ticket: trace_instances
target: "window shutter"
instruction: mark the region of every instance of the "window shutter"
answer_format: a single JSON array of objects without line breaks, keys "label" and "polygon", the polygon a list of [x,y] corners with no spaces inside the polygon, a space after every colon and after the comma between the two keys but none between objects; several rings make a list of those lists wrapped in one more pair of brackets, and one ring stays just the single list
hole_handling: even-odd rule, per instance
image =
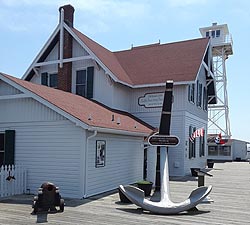
[{"label": "window shutter", "polygon": [[93,89],[94,73],[94,67],[88,67],[87,70],[87,96],[85,96],[89,99],[93,98]]},{"label": "window shutter", "polygon": [[188,101],[191,101],[191,85],[188,85]]},{"label": "window shutter", "polygon": [[[195,159],[196,155],[196,138],[194,139],[193,148],[193,156]],[[194,127],[193,130],[194,133],[196,131],[196,127]]]},{"label": "window shutter", "polygon": [[46,72],[44,73],[42,73],[41,76],[41,84],[44,85],[48,86],[48,73]]},{"label": "window shutter", "polygon": [[196,105],[199,106],[199,81],[197,81],[196,86],[197,87],[196,90],[197,88],[196,92],[197,90],[196,95]]},{"label": "window shutter", "polygon": [[4,160],[4,164],[6,165],[10,165],[14,164],[15,144],[15,130],[6,130],[5,133],[5,147]]},{"label": "window shutter", "polygon": [[[190,139],[189,140],[189,159],[193,158],[192,157],[192,148],[193,144]],[[192,126],[189,126],[189,138],[191,137],[193,129],[192,130]]]}]

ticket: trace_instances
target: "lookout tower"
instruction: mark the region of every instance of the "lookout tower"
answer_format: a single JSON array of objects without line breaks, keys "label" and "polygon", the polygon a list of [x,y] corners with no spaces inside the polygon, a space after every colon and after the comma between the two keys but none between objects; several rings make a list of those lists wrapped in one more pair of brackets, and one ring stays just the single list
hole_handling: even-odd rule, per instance
[{"label": "lookout tower", "polygon": [[213,65],[213,73],[214,71],[217,99],[217,104],[208,104],[208,134],[216,134],[221,133],[224,138],[230,138],[231,136],[229,116],[228,98],[227,89],[226,61],[229,56],[233,54],[233,42],[231,34],[229,32],[227,24],[218,25],[217,23],[213,23],[212,26],[201,28],[199,29],[202,37],[210,37],[212,47]]}]

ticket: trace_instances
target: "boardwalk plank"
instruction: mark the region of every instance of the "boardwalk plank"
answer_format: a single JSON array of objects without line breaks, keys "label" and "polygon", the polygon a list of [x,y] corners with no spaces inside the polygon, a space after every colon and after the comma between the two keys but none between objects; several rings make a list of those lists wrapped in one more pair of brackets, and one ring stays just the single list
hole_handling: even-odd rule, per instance
[{"label": "boardwalk plank", "polygon": [[[66,203],[65,212],[54,214],[34,216],[29,214],[32,212],[31,205],[32,196],[26,195],[16,196],[0,199],[0,224],[8,225],[19,224],[36,224],[37,222],[49,224],[59,224],[63,225],[76,224],[107,225],[143,225],[141,224],[154,225],[168,224],[175,225],[225,225],[229,224],[242,225],[250,224],[250,164],[246,162],[231,162],[229,163],[216,163],[215,168],[211,172],[213,177],[206,177],[206,185],[213,184],[213,189],[210,196],[215,202],[212,204],[206,204],[198,205],[199,212],[193,213],[189,213],[185,212],[179,215],[154,215],[148,212],[143,211],[133,204],[120,204],[118,193],[114,193],[102,196],[96,196],[88,199],[78,200],[66,199]],[[197,187],[197,180],[191,177],[183,179],[174,179],[170,182],[171,196],[174,201],[181,201],[187,198],[192,190]]]}]

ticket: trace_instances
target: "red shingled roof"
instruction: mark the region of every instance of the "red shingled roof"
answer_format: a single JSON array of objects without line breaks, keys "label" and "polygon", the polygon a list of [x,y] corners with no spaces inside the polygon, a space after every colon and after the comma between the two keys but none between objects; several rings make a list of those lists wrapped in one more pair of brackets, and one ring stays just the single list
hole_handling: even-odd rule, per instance
[{"label": "red shingled roof", "polygon": [[199,70],[206,49],[208,44],[209,39],[201,38],[202,39],[191,40],[167,44],[157,44],[151,45],[132,48],[131,50],[116,52],[115,51],[115,55],[122,66],[130,77],[134,85],[139,85],[159,83],[164,83],[168,80],[172,80],[175,82],[180,82],[191,81],[195,80]]},{"label": "red shingled roof", "polygon": [[118,79],[126,83],[131,84],[133,83],[128,75],[121,66],[113,52],[112,52],[100,45],[96,42],[86,36],[74,28],[71,28],[73,31],[81,40],[101,61]]},{"label": "red shingled roof", "polygon": [[[149,134],[152,132],[152,127],[142,122],[141,123],[139,119],[135,119],[132,115],[117,111],[106,108],[92,101],[80,96],[59,90],[48,87],[41,85],[36,84],[26,81],[1,73],[5,77],[28,90],[52,104],[67,113],[78,119],[84,123],[92,127],[96,127],[112,129],[133,132]],[[120,124],[117,124],[117,120],[119,117]],[[115,119],[116,120],[112,121],[113,114]],[[91,120],[88,119],[91,117]]]},{"label": "red shingled roof", "polygon": [[164,83],[168,80],[172,80],[175,82],[183,82],[195,80],[200,67],[201,63],[209,42],[209,38],[202,38],[166,44],[157,44],[135,47],[129,50],[114,52],[112,52],[98,44],[74,28],[71,28],[73,31],[83,42],[101,61],[120,81],[133,85],[146,85]]}]

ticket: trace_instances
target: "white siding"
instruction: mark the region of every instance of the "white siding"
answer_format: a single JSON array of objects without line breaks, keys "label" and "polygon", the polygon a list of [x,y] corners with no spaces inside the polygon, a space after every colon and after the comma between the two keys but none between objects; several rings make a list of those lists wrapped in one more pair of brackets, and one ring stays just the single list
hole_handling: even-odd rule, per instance
[{"label": "white siding", "polygon": [[188,85],[184,86],[184,89],[186,90],[183,90],[186,94],[182,96],[185,97],[185,107],[184,105],[185,110],[194,115],[196,115],[195,116],[207,121],[208,119],[208,113],[203,108],[203,89],[206,85],[205,72],[204,66],[202,66],[197,77],[197,78],[202,85],[202,107],[198,107],[197,104],[197,83],[195,83],[195,90],[194,99],[194,103],[189,102],[188,99]]},{"label": "white siding", "polygon": [[147,150],[147,180],[152,182],[155,183],[156,172],[156,168],[157,154],[156,154],[157,152],[157,148],[155,147],[149,147]]},{"label": "white siding", "polygon": [[37,193],[37,190],[43,182],[49,181],[54,183],[60,187],[62,195],[66,197],[69,196],[78,198],[83,196],[82,179],[82,164],[84,163],[82,155],[82,151],[84,151],[85,143],[84,135],[85,131],[79,127],[77,127],[60,115],[34,100],[29,98],[23,99],[0,100],[0,132],[10,129],[16,130],[15,155],[15,163],[24,165],[28,170],[28,175],[27,188],[30,189],[31,193]]},{"label": "white siding", "polygon": [[21,122],[42,121],[47,121],[64,120],[65,118],[52,110],[34,100],[30,98],[22,98],[22,99],[0,100],[0,122]]},{"label": "white siding", "polygon": [[240,158],[241,160],[245,160],[247,155],[247,146],[246,142],[238,140],[235,140],[235,138],[232,142],[232,148],[231,150],[233,154],[233,160],[236,160],[236,158]]},{"label": "white siding", "polygon": [[40,74],[39,76],[35,74],[30,81],[31,82],[37,84],[41,84],[41,78]]},{"label": "white siding", "polygon": [[132,89],[120,84],[116,83],[115,82],[114,89],[114,97],[113,104],[112,108],[119,109],[125,111],[130,111],[130,100],[131,92],[133,91]]},{"label": "white siding", "polygon": [[7,95],[14,95],[19,94],[22,92],[20,91],[12,86],[11,86],[3,81],[1,79],[0,81],[0,96]]},{"label": "white siding", "polygon": [[73,39],[73,49],[72,56],[74,57],[85,56],[89,55],[87,51],[81,47],[79,43]]},{"label": "white siding", "polygon": [[[38,69],[37,70],[40,75],[35,74],[30,81],[30,82],[38,84],[41,84],[41,73],[46,72],[51,73],[49,74],[57,73],[58,71],[58,64],[54,64],[42,66]],[[59,44],[57,43],[53,49],[51,51],[44,61],[45,62],[54,61],[59,59],[58,52],[59,52],[58,48]]]},{"label": "white siding", "polygon": [[[96,194],[113,189],[117,188],[121,184],[126,184],[133,183],[143,178],[143,155],[144,153],[142,143],[143,139],[128,136],[112,135],[98,134],[97,136],[89,141],[88,155],[87,188],[87,196]],[[95,168],[96,146],[96,140],[106,140],[106,161],[104,167]]]},{"label": "white siding", "polygon": [[94,99],[102,103],[107,106],[112,108],[113,107],[114,89],[114,83],[108,75],[106,75],[103,69],[97,70],[95,68],[94,81]]},{"label": "white siding", "polygon": [[[206,159],[207,159],[206,155],[202,157],[199,156],[199,138],[196,139],[196,157],[194,158],[189,159],[189,126],[195,127],[198,129],[203,127],[205,129],[206,135],[207,133],[207,121],[200,118],[192,114],[188,113],[186,113],[185,124],[185,139],[184,139],[186,143],[185,146],[185,156],[184,165],[185,165],[184,169],[184,173],[186,174],[190,174],[190,168],[205,168],[206,166]],[[207,143],[205,138],[205,155],[207,152]]]},{"label": "white siding", "polygon": [[0,124],[0,130],[12,129],[16,130],[15,156],[15,163],[23,165],[27,168],[28,172],[27,177],[27,189],[30,189],[31,193],[36,194],[38,189],[42,183],[49,181],[60,187],[62,196],[80,198],[83,192],[80,175],[81,163],[84,163],[80,158],[80,151],[83,151],[81,142],[84,134],[82,129],[75,127],[72,123],[65,121],[60,122],[49,122],[11,123]]}]

